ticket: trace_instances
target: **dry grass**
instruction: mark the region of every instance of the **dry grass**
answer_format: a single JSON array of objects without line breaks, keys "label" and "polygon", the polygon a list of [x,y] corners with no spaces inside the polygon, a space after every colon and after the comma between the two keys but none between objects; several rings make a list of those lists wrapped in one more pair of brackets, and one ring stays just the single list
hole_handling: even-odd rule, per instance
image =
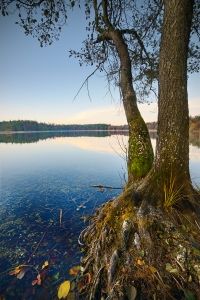
[{"label": "dry grass", "polygon": [[164,189],[164,208],[167,209],[171,208],[172,207],[179,202],[182,198],[181,191],[183,187],[184,186],[181,186],[177,188],[175,183],[175,179],[171,172],[170,178],[168,182],[164,184],[163,191]]}]

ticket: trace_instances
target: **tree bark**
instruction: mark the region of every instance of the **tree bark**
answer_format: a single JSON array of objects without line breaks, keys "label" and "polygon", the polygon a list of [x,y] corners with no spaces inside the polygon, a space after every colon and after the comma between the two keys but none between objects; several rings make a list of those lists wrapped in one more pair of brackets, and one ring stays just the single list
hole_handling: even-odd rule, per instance
[{"label": "tree bark", "polygon": [[110,36],[114,43],[120,60],[120,86],[122,94],[124,107],[129,129],[128,156],[128,160],[127,164],[128,168],[128,182],[136,182],[147,175],[152,166],[153,160],[153,151],[147,127],[141,115],[137,106],[137,100],[135,92],[133,87],[132,68],[131,62],[127,46],[124,40],[122,35],[119,30],[114,30],[110,32]]},{"label": "tree bark", "polygon": [[[153,151],[149,134],[147,127],[138,109],[136,95],[133,87],[132,66],[128,48],[123,36],[122,32],[113,25],[109,17],[108,10],[108,5],[109,1],[105,0],[102,1],[102,17],[99,13],[97,1],[93,0],[93,4],[95,15],[95,23],[96,29],[100,36],[97,40],[111,40],[115,46],[120,62],[120,76],[119,81],[122,94],[124,108],[129,128],[128,157],[127,165],[128,171],[128,184],[133,182],[136,183],[146,176],[152,166],[153,160]],[[99,20],[103,21],[105,27],[101,27]]]},{"label": "tree bark", "polygon": [[188,106],[187,83],[187,60],[188,48],[192,16],[193,0],[174,0],[172,1],[165,1],[165,13],[160,53],[159,76],[159,101],[158,124],[158,134],[156,154],[155,167],[158,170],[164,170],[168,173],[172,171],[173,173],[178,175],[180,181],[191,178],[189,178],[189,117]]},{"label": "tree bark", "polygon": [[144,193],[150,197],[155,194],[154,201],[160,193],[160,202],[164,201],[162,196],[164,185],[170,186],[173,180],[173,189],[177,191],[179,188],[182,195],[187,196],[191,193],[192,187],[189,170],[189,118],[188,105],[187,82],[187,63],[188,49],[193,11],[193,0],[164,0],[164,17],[161,42],[159,69],[159,89],[158,112],[158,128],[156,154],[153,166],[151,171],[139,189],[144,191]]}]

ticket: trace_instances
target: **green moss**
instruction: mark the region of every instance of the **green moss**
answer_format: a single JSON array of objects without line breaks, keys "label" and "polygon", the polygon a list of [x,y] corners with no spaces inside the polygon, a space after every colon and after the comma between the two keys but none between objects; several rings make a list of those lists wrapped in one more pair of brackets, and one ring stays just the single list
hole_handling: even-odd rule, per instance
[{"label": "green moss", "polygon": [[152,166],[153,160],[153,151],[148,131],[146,125],[140,115],[132,121],[129,125],[130,129],[129,130],[129,148],[128,167],[129,175],[136,179],[139,179],[143,177],[148,173]]},{"label": "green moss", "polygon": [[129,170],[130,173],[134,175],[134,177],[138,178],[142,178],[143,177],[147,174],[150,169],[152,165],[152,156],[148,156],[150,157],[134,157],[130,163]]}]

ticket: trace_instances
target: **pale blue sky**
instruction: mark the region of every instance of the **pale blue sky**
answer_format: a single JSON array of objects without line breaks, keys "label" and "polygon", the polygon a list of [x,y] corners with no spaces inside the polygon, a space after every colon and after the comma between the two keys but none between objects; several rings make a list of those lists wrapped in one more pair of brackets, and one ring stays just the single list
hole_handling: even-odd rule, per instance
[{"label": "pale blue sky", "polygon": [[[119,100],[119,95],[117,89],[113,92],[114,101],[108,93],[107,83],[102,73],[96,75],[90,79],[89,84],[92,103],[88,97],[87,89],[83,88],[78,97],[74,102],[73,99],[85,78],[88,76],[93,69],[89,67],[80,67],[77,60],[69,58],[68,49],[79,49],[84,38],[85,32],[85,21],[80,11],[76,10],[68,21],[68,25],[63,28],[59,42],[55,41],[51,46],[41,48],[35,38],[25,36],[21,29],[15,23],[15,16],[4,17],[0,17],[0,103],[1,107],[0,112],[0,120],[28,119],[40,121],[59,123],[97,123],[101,122],[115,124],[123,124],[126,122],[124,117],[123,108]],[[200,114],[200,94],[199,90],[200,80],[200,74],[195,74],[189,78],[189,100],[190,114],[195,115]],[[140,108],[146,121],[156,121],[157,115],[157,105],[154,103],[150,105],[141,104]]]}]

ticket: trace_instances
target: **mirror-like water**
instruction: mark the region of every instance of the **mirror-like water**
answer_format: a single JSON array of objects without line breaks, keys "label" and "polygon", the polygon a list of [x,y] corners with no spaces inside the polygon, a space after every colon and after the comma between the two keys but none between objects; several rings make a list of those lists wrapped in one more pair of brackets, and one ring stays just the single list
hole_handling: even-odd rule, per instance
[{"label": "mirror-like water", "polygon": [[[126,174],[125,150],[127,143],[127,136],[119,135],[109,135],[105,132],[59,133],[41,133],[25,133],[10,135],[0,135],[0,150],[1,154],[0,183],[0,296],[4,296],[6,300],[19,299],[55,299],[57,288],[64,279],[70,278],[69,271],[70,267],[79,264],[82,253],[76,241],[81,230],[85,225],[83,221],[86,216],[92,214],[99,205],[120,193],[120,189],[111,189],[99,190],[91,186],[100,184],[120,188],[124,185]],[[191,175],[195,184],[200,184],[200,153],[198,134],[192,141],[190,148],[190,159]],[[25,269],[26,273],[21,280],[9,274],[9,270],[21,264],[29,265]],[[37,272],[41,272],[42,280],[42,285],[32,286],[32,281],[37,277]],[[42,266],[46,260],[50,266],[42,270]],[[155,146],[155,138],[152,142]]]}]

